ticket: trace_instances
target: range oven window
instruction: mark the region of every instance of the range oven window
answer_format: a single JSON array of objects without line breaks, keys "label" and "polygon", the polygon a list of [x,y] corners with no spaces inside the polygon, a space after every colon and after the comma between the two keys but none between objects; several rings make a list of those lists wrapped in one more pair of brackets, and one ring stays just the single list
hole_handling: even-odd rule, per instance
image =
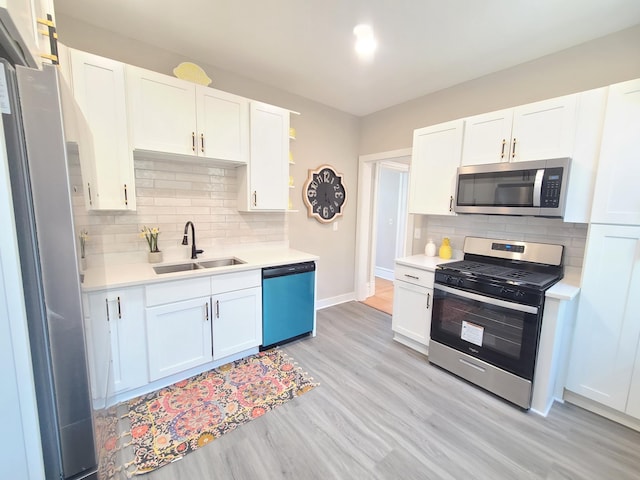
[{"label": "range oven window", "polygon": [[516,304],[465,292],[457,289],[435,285],[431,330],[432,339],[457,350],[461,351],[522,377],[532,380],[537,346],[540,317],[538,308]]}]

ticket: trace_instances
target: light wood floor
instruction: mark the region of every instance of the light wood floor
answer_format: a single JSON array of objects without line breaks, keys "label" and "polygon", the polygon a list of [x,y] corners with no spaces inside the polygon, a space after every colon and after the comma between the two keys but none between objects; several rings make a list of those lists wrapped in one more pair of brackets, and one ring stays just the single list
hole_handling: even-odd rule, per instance
[{"label": "light wood floor", "polygon": [[363,303],[376,309],[391,315],[393,307],[393,282],[376,276],[375,283],[375,292],[374,296],[367,298]]},{"label": "light wood floor", "polygon": [[524,412],[428,363],[424,357],[392,341],[390,316],[357,302],[352,302],[318,311],[317,337],[298,341],[282,348],[312,375],[320,386],[188,455],[184,459],[143,476],[140,480],[251,479],[563,479],[638,479],[640,474],[640,434],[569,404],[556,404],[547,418]]}]

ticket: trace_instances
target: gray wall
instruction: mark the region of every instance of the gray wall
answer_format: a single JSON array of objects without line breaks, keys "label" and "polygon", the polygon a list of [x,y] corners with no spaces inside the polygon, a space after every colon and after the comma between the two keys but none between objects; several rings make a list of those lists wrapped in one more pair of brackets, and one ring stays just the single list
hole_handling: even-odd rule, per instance
[{"label": "gray wall", "polygon": [[[640,25],[606,37],[380,111],[361,119],[286,92],[287,84],[278,89],[214,68],[215,59],[211,59],[211,65],[201,65],[213,80],[213,87],[301,112],[302,116],[292,116],[292,125],[296,128],[298,139],[291,145],[296,165],[291,168],[296,187],[292,193],[293,207],[300,211],[288,215],[289,241],[291,246],[320,256],[318,279],[318,298],[322,300],[347,296],[354,291],[355,228],[356,214],[357,160],[359,154],[375,153],[411,147],[413,129],[454,119],[598,87],[640,76]],[[179,63],[191,59],[81,23],[59,14],[56,20],[61,41],[70,46],[167,74]],[[348,194],[344,215],[339,221],[337,230],[308,218],[302,204],[301,189],[309,169],[328,162],[344,175]],[[519,219],[511,222],[506,218],[496,230],[491,219],[447,217],[441,221],[436,217],[418,218],[418,227],[423,229],[423,238],[414,245],[414,251],[421,251],[429,234],[437,241],[444,234],[454,236],[454,248],[461,248],[460,242],[465,234],[480,232],[506,232],[520,237],[527,228]],[[566,236],[574,249],[571,256],[573,265],[580,265],[584,239],[583,227],[569,224],[544,224],[552,236]],[[477,222],[489,223],[485,227]]]},{"label": "gray wall", "polygon": [[[291,193],[293,208],[299,212],[287,214],[289,246],[320,256],[318,271],[318,299],[330,302],[332,298],[351,294],[354,290],[357,169],[359,130],[359,118],[286,92],[287,85],[277,89],[228,73],[213,66],[199,63],[213,81],[211,87],[300,112],[301,116],[291,115],[291,124],[297,130],[297,139],[291,142],[291,148],[296,164],[289,169],[294,178],[295,187]],[[57,24],[60,41],[68,46],[173,76],[172,69],[181,62],[193,60],[132,39],[122,37],[63,15],[57,15]],[[338,222],[338,230],[334,231],[333,226],[321,224],[314,219],[308,217],[302,201],[301,188],[310,169],[314,169],[323,164],[330,164],[343,174],[347,192],[344,214]],[[278,227],[283,224],[281,219],[266,214],[265,221],[274,220]],[[208,240],[215,246],[215,237]],[[154,175],[153,171],[147,171],[148,176]],[[256,214],[251,217],[256,220]]]},{"label": "gray wall", "polygon": [[376,268],[381,268],[393,271],[394,267],[394,261],[396,257],[396,237],[397,239],[399,197],[403,172],[395,169],[387,168],[382,165],[379,172],[377,196],[377,219],[376,242],[376,253],[375,264]]},{"label": "gray wall", "polygon": [[496,73],[489,75],[380,111],[363,118],[361,127],[360,154],[375,153],[410,147],[412,143],[412,134],[414,129],[469,116],[605,86],[614,83],[640,77],[640,25],[635,27]]}]

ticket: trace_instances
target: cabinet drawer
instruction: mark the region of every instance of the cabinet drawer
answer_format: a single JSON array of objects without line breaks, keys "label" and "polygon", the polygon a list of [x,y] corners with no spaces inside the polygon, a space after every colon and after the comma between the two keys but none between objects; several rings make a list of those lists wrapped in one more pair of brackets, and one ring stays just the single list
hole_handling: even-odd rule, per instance
[{"label": "cabinet drawer", "polygon": [[199,297],[209,296],[211,293],[211,288],[210,277],[201,277],[192,279],[175,281],[149,285],[145,286],[146,302],[146,307],[181,301]]},{"label": "cabinet drawer", "polygon": [[215,275],[211,277],[211,290],[212,294],[216,294],[243,289],[248,288],[261,286],[261,270],[254,270],[250,271],[245,271],[222,274]]},{"label": "cabinet drawer", "polygon": [[395,278],[399,280],[429,288],[433,288],[435,274],[432,272],[402,265],[396,264],[394,272],[395,272]]}]

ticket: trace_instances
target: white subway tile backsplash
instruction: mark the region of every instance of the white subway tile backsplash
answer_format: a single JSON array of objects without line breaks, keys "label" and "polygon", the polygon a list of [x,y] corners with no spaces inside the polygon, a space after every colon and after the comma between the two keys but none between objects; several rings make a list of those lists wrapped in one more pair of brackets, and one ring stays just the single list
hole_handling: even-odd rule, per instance
[{"label": "white subway tile backsplash", "polygon": [[554,219],[530,217],[489,216],[483,215],[461,215],[457,216],[420,216],[416,220],[416,224],[422,225],[421,240],[414,241],[413,252],[418,253],[424,251],[424,246],[430,237],[439,245],[443,237],[449,237],[454,250],[462,250],[465,236],[475,236],[499,239],[561,244],[565,246],[565,256],[564,261],[566,266],[581,267],[586,243],[587,225],[583,224],[564,223],[561,219]]},{"label": "white subway tile backsplash", "polygon": [[[86,247],[88,257],[94,257],[90,264],[98,263],[101,255],[140,253],[141,258],[146,252],[148,247],[145,239],[140,237],[140,231],[143,226],[160,228],[159,248],[180,248],[185,223],[189,220],[194,221],[198,246],[213,252],[217,246],[231,246],[235,244],[249,244],[262,245],[266,242],[281,244],[288,242],[288,225],[285,213],[250,213],[237,211],[237,176],[235,168],[224,168],[144,158],[135,160],[137,212],[86,212],[81,187],[73,193],[74,216],[77,231],[84,229],[90,232]],[[82,185],[78,162],[70,164],[72,178],[78,177],[77,184]]]}]

